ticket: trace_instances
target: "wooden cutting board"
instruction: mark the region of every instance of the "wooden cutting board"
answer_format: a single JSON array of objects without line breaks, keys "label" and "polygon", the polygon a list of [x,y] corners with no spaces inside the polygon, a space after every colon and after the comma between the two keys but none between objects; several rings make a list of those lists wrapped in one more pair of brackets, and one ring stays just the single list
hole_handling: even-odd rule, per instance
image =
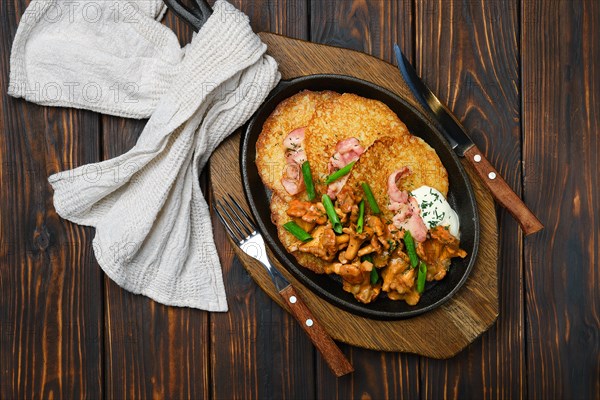
[{"label": "wooden cutting board", "polygon": [[[408,352],[435,358],[448,358],[459,352],[489,328],[497,319],[499,307],[497,277],[498,239],[497,224],[494,201],[467,163],[463,162],[475,191],[480,217],[480,244],[476,263],[468,279],[460,290],[445,304],[432,311],[413,318],[397,321],[379,321],[357,316],[340,309],[319,297],[293,277],[273,256],[271,260],[295,287],[324,327],[335,340],[374,350]],[[277,60],[283,80],[311,74],[333,73],[352,76],[372,82],[388,89],[406,99],[414,106],[423,111],[408,89],[395,66],[363,53],[289,38],[269,33],[259,33],[260,37],[268,45],[268,53]],[[239,150],[240,132],[229,137],[215,152],[210,160],[210,178],[212,190],[216,199],[231,193],[247,209],[239,168]],[[253,279],[273,300],[287,309],[264,268],[256,261],[242,253],[236,246],[232,247]]]}]

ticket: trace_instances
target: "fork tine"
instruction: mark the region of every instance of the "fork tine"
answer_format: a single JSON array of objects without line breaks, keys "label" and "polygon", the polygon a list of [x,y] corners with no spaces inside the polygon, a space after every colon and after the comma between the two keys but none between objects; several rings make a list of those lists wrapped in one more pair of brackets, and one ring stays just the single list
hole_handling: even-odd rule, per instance
[{"label": "fork tine", "polygon": [[[213,206],[215,210],[217,215],[225,227],[228,233],[236,242],[240,242],[242,239],[242,237],[238,236],[233,230],[223,215],[223,213],[225,210],[222,203],[217,200],[215,205]],[[218,210],[220,206],[221,210]]]},{"label": "fork tine", "polygon": [[223,200],[220,204],[223,212],[228,219],[230,224],[233,228],[239,235],[243,239],[250,235],[242,227],[239,222],[239,217],[233,211],[233,210],[226,200]]},{"label": "fork tine", "polygon": [[234,224],[241,233],[243,237],[249,237],[252,233],[252,229],[249,229],[244,222],[243,217],[239,215],[227,199],[224,199],[223,202],[227,208],[225,210],[230,217],[234,219]]},{"label": "fork tine", "polygon": [[248,214],[239,204],[234,197],[230,194],[228,194],[229,197],[238,210],[242,213],[245,218],[247,223],[250,227],[252,231],[255,231],[256,229],[255,225],[253,220]]}]

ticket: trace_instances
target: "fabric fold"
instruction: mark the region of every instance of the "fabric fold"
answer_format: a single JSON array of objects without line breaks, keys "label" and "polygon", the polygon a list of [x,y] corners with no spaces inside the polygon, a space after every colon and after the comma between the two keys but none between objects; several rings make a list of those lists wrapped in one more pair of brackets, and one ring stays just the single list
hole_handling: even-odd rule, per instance
[{"label": "fabric fold", "polygon": [[165,7],[161,0],[113,1],[86,1],[66,2],[59,0],[32,0],[21,19],[12,47],[11,60],[9,94],[41,105],[80,108],[117,116],[133,118],[149,118],[154,111],[161,97],[166,93],[179,70],[184,53],[174,32],[156,20],[164,15]]},{"label": "fabric fold", "polygon": [[[210,311],[227,311],[227,306],[220,264],[213,238],[209,209],[200,189],[199,176],[209,157],[222,140],[249,119],[280,79],[276,62],[265,54],[266,47],[252,31],[247,17],[224,0],[215,2],[213,14],[188,46],[172,80],[157,105],[135,146],[125,154],[109,160],[84,166],[52,175],[49,180],[54,190],[54,205],[60,216],[76,223],[95,227],[94,252],[101,267],[112,280],[127,290],[145,295],[163,304],[198,308]],[[128,108],[120,105],[120,112]]]}]

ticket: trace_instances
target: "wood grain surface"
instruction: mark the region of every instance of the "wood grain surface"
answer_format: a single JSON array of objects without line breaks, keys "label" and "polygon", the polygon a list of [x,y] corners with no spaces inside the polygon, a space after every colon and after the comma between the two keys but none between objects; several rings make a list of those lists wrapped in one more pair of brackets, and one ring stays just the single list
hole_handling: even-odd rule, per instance
[{"label": "wood grain surface", "polygon": [[[600,223],[596,212],[600,207],[597,172],[600,168],[598,132],[600,6],[597,0],[241,0],[232,2],[248,14],[254,29],[364,51],[392,63],[392,43],[397,41],[435,93],[455,111],[477,144],[546,226],[545,230],[524,240],[515,221],[503,210],[497,209],[500,232],[500,314],[496,325],[451,360],[440,361],[408,354],[376,352],[342,344],[357,372],[336,380],[295,321],[263,292],[247,274],[220,227],[215,225],[215,236],[225,276],[230,312],[222,315],[161,306],[146,298],[129,294],[105,278],[94,259],[91,243],[94,230],[67,223],[55,214],[48,174],[121,154],[133,146],[144,124],[82,111],[40,107],[7,96],[10,47],[28,0],[0,1],[0,258],[0,399],[61,398],[244,398],[277,399],[462,398],[577,399],[598,398],[600,392],[598,258]],[[191,30],[168,12],[166,22],[185,44],[191,39]]]},{"label": "wood grain surface", "polygon": [[0,6],[0,69],[0,90],[2,97],[0,104],[0,174],[0,398],[71,398],[103,396],[103,327],[102,274],[94,258],[91,246],[93,230],[69,223],[57,216],[52,204],[52,191],[46,179],[52,173],[97,160],[99,152],[99,117],[92,112],[42,107],[7,96],[10,49],[19,20],[26,7],[27,1],[4,1]]},{"label": "wood grain surface", "polygon": [[600,394],[600,252],[600,178],[600,136],[600,65],[597,61],[600,57],[600,3],[595,0],[573,2],[523,2],[522,13],[522,75],[524,196],[533,209],[546,223],[547,229],[539,234],[525,239],[526,346],[527,364],[530,377],[527,381],[529,398],[598,398]]},{"label": "wood grain surface", "polygon": [[[518,1],[438,1],[416,2],[415,18],[416,24],[416,70],[435,94],[451,108],[469,133],[474,141],[517,194],[521,194],[520,131],[519,49],[518,36],[519,28]],[[523,326],[523,291],[522,236],[517,224],[507,212],[499,211],[500,245],[499,274],[500,314],[496,325],[465,351],[448,361],[422,360],[425,396],[433,398],[447,397],[468,398],[517,398],[525,395],[525,370]]]}]

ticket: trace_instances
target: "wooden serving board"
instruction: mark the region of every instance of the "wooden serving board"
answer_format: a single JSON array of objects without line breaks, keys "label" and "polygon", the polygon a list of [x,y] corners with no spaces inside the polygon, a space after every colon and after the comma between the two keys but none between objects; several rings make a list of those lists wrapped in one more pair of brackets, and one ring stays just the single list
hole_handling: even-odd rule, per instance
[{"label": "wooden serving board", "polygon": [[[448,302],[434,310],[413,318],[396,321],[381,321],[360,317],[338,308],[315,294],[297,280],[272,256],[271,260],[295,287],[324,327],[335,340],[374,350],[408,352],[435,358],[449,358],[460,351],[489,328],[497,319],[499,307],[497,277],[498,240],[495,207],[493,199],[467,164],[462,162],[470,177],[476,196],[480,218],[480,243],[476,263],[468,279],[463,286]],[[260,33],[261,38],[268,46],[268,53],[277,60],[283,80],[311,74],[334,73],[352,76],[372,82],[388,89],[406,99],[414,106],[423,111],[406,86],[395,66],[363,53],[289,38],[269,33]],[[231,193],[247,209],[239,168],[239,150],[240,132],[229,137],[215,152],[210,160],[210,181],[216,199]],[[256,261],[242,253],[236,246],[232,247],[255,282],[278,304],[287,309],[264,268]]]}]

